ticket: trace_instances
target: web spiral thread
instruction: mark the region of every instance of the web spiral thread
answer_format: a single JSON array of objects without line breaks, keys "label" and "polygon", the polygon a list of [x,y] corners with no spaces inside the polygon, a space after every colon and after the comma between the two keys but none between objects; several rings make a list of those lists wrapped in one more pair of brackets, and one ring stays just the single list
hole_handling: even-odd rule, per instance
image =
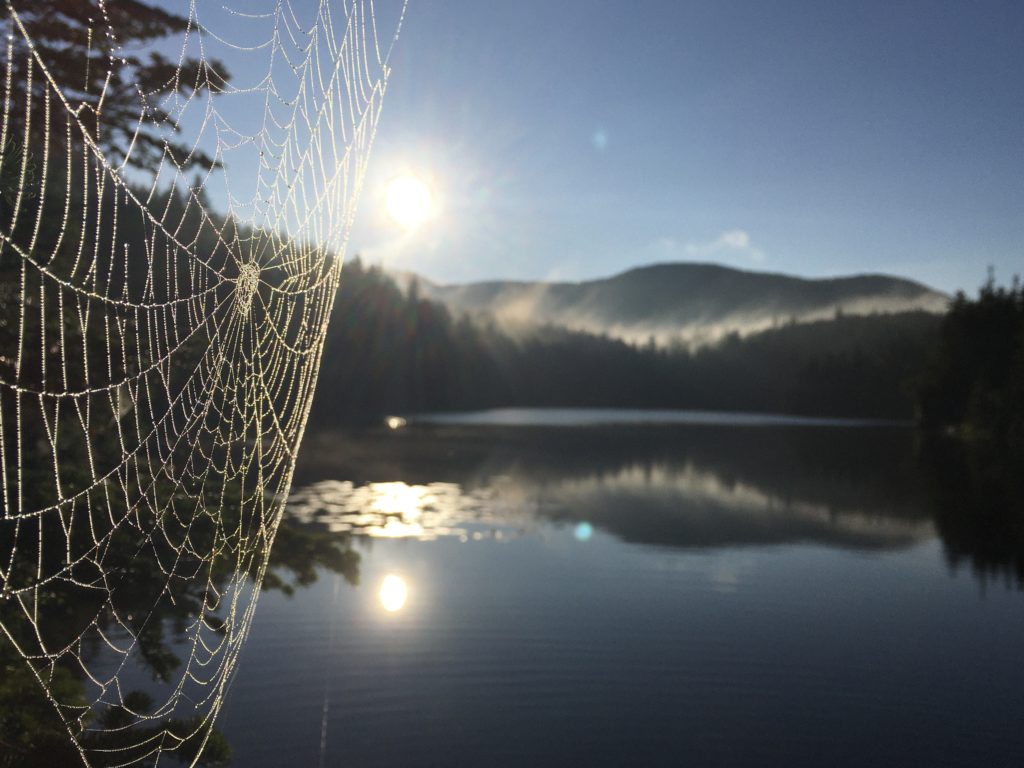
[{"label": "web spiral thread", "polygon": [[[116,3],[76,1],[89,18],[72,19],[65,0],[52,0],[52,15],[39,12],[40,0],[7,2],[0,91],[0,483],[0,634],[36,679],[85,765],[157,764],[169,753],[194,764],[208,741],[251,622],[303,434],[348,235],[390,71],[372,0],[267,1],[265,12],[213,9],[208,20],[197,1],[183,1],[184,30],[153,45],[166,64],[167,82],[130,81],[139,54],[120,45]],[[81,50],[44,39],[55,19],[82,32]],[[226,78],[215,50],[240,71]]]}]

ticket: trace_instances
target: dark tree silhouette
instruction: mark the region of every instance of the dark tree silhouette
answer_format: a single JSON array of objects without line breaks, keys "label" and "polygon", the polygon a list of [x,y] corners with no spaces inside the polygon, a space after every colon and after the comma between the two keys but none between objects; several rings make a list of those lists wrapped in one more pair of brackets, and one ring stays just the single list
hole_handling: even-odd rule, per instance
[{"label": "dark tree silhouette", "polygon": [[[59,84],[69,106],[93,140],[104,152],[138,168],[150,168],[165,156],[180,167],[212,167],[216,161],[206,153],[174,140],[177,129],[163,102],[168,96],[222,90],[229,76],[221,61],[192,58],[172,61],[158,51],[136,52],[169,35],[200,31],[188,19],[139,0],[123,0],[100,4],[91,0],[19,0],[10,4],[5,24],[13,45],[10,100],[29,108],[10,109],[8,135],[19,141],[27,134],[30,143],[46,139],[47,91],[49,95],[51,119],[61,118],[56,126],[51,123],[50,142],[61,142],[65,133],[62,123],[67,111],[57,106],[48,77]],[[22,28],[33,41],[35,57],[30,53]],[[4,167],[5,180],[13,172]]]},{"label": "dark tree silhouette", "polygon": [[980,437],[1019,447],[1024,444],[1024,290],[1016,278],[1009,288],[998,286],[991,275],[980,290],[977,299],[971,299],[959,292],[942,324],[940,340],[934,360],[918,392],[919,419],[927,427],[934,429],[954,429],[969,436]]}]

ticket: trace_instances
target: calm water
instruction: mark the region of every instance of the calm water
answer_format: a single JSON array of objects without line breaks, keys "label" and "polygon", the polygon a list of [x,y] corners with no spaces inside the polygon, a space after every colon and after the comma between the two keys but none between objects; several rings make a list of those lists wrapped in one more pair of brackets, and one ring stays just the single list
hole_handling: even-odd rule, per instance
[{"label": "calm water", "polygon": [[899,422],[873,419],[843,419],[760,413],[680,410],[588,408],[502,408],[481,411],[421,414],[413,418],[418,424],[478,426],[563,426],[646,425],[778,426],[840,426],[844,427],[893,425]]},{"label": "calm water", "polygon": [[342,559],[311,553],[307,569],[278,567],[279,588],[264,594],[219,726],[233,746],[236,766],[258,766],[1018,765],[1024,746],[1024,595],[1020,590],[1020,522],[1015,530],[999,478],[973,481],[969,463],[925,456],[911,429],[761,425],[597,425],[563,428],[442,425],[309,437],[289,506],[289,530],[315,531]]}]

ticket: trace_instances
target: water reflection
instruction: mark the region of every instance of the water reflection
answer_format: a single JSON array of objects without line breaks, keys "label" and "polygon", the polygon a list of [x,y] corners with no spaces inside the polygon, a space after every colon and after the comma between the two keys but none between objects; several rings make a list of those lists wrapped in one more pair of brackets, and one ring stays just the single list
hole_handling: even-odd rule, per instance
[{"label": "water reflection", "polygon": [[376,538],[408,538],[425,541],[454,536],[463,540],[502,536],[550,523],[570,525],[578,541],[588,541],[596,527],[628,542],[692,548],[812,542],[856,548],[900,548],[935,535],[934,525],[924,508],[877,508],[868,497],[857,504],[841,497],[802,497],[760,485],[735,473],[697,463],[689,456],[679,464],[666,459],[623,466],[581,476],[571,472],[553,476],[549,466],[541,474],[522,464],[509,465],[462,484],[453,481],[413,485],[403,482],[372,482],[360,485],[347,481],[323,480],[296,490],[287,509],[294,520],[336,533],[350,533]]},{"label": "water reflection", "polygon": [[923,468],[929,479],[929,497],[937,528],[942,538],[947,561],[952,569],[968,568],[983,585],[991,581],[1014,583],[1024,589],[1024,456],[1007,456],[1001,452],[994,454],[983,446],[971,446],[949,441],[933,441],[922,446]]},{"label": "water reflection", "polygon": [[[994,458],[938,457],[908,430],[828,431],[715,429],[431,430],[412,425],[405,430],[322,437],[301,467],[288,517],[299,529],[348,538],[362,555],[367,594],[313,590],[300,604],[264,604],[269,630],[248,648],[256,677],[243,678],[224,725],[246,765],[315,764],[317,757],[370,765],[469,764],[492,765],[578,765],[678,764],[726,754],[731,765],[1008,764],[1019,751],[1019,648],[1024,629],[1018,594],[1000,588],[980,597],[976,579],[1017,572],[1024,541],[1009,471]],[[337,692],[319,739],[307,726],[326,709],[295,694],[265,717],[258,710],[285,678],[316,699],[326,679]],[[249,736],[276,727],[275,746],[251,748]],[[402,602],[392,574],[407,580],[405,607],[389,614],[385,606]],[[305,657],[280,661],[284,649],[301,649]],[[334,636],[321,616],[346,627]],[[943,550],[956,575],[945,572]],[[301,645],[291,626],[303,627]]]},{"label": "water reflection", "polygon": [[505,535],[506,531],[526,522],[531,507],[524,488],[497,480],[486,488],[464,489],[457,483],[431,483],[424,485],[410,485],[404,482],[386,482],[357,485],[348,481],[325,480],[297,489],[289,500],[288,513],[293,520],[305,524],[312,524],[333,533],[352,533],[375,538],[409,538],[425,541],[446,537],[454,537],[466,540]]},{"label": "water reflection", "polygon": [[378,593],[379,600],[384,610],[390,613],[394,613],[399,611],[405,606],[408,596],[408,588],[404,579],[394,574],[388,574],[381,583]]},{"label": "water reflection", "polygon": [[[513,430],[426,429],[413,426],[396,432],[386,428],[354,435],[313,437],[302,460],[286,518],[277,535],[262,588],[292,595],[331,571],[357,586],[362,562],[358,544],[380,539],[479,541],[543,536],[560,529],[568,540],[592,543],[575,551],[597,551],[602,536],[642,546],[692,550],[717,550],[805,543],[865,551],[893,550],[940,536],[951,569],[968,570],[984,584],[996,579],[1024,585],[1024,474],[1005,459],[953,444],[918,446],[910,430],[643,429]],[[156,606],[145,602],[144,568],[119,596],[118,609],[126,622],[149,614],[126,665],[134,670],[119,705],[83,719],[83,743],[96,752],[119,749],[118,733],[140,734],[151,716],[161,729],[193,731],[187,718],[156,720],[153,695],[182,668],[187,630],[205,613],[205,637],[215,644],[223,631],[200,596],[178,587]],[[7,640],[0,640],[0,766],[9,756],[18,765],[59,765],[71,743],[34,677]],[[39,626],[57,638],[83,608],[54,585],[40,602]],[[379,581],[371,571],[380,611],[396,614],[408,609],[413,581],[395,572]],[[67,702],[84,702],[88,681],[76,668],[54,665],[49,685]],[[733,592],[746,580],[742,557],[713,562],[714,591]],[[229,596],[227,586],[253,576],[225,558],[214,565],[211,582]],[[228,754],[227,742],[214,730],[202,760],[214,763]],[[81,651],[94,668],[102,669],[104,648],[99,642]],[[97,627],[118,644],[126,637],[108,632],[114,624],[102,613]],[[196,542],[213,533],[195,528],[190,534]],[[14,609],[0,602],[0,614]],[[182,756],[195,746],[185,741]]]},{"label": "water reflection", "polygon": [[[899,549],[940,536],[953,569],[968,561],[978,576],[1006,571],[1024,583],[1023,489],[1009,486],[1015,474],[1006,457],[979,456],[962,446],[921,446],[910,429],[807,429],[680,427],[585,428],[571,429],[433,428],[414,425],[396,436],[380,432],[314,437],[300,467],[303,474],[287,508],[292,520],[328,532],[378,538],[409,538],[424,541],[453,537],[464,540],[513,536],[551,525],[567,527],[580,542],[600,531],[630,543],[688,549],[704,549],[810,543],[860,550]],[[337,476],[362,478],[356,481],[336,481]]]}]

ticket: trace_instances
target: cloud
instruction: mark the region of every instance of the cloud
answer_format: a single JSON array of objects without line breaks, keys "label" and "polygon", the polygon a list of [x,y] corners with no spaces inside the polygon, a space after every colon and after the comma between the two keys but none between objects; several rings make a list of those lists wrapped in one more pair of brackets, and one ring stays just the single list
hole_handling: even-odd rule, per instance
[{"label": "cloud", "polygon": [[724,258],[741,256],[757,263],[763,263],[766,258],[766,253],[761,249],[753,245],[750,235],[746,230],[736,229],[722,232],[715,240],[703,243],[687,243],[683,249],[689,256],[697,258]]},{"label": "cloud", "polygon": [[668,237],[660,238],[645,249],[657,259],[672,260],[681,259],[719,261],[732,263],[745,262],[763,263],[767,258],[767,254],[762,248],[755,246],[749,233],[741,228],[721,232],[714,240],[699,242],[686,242]]}]

